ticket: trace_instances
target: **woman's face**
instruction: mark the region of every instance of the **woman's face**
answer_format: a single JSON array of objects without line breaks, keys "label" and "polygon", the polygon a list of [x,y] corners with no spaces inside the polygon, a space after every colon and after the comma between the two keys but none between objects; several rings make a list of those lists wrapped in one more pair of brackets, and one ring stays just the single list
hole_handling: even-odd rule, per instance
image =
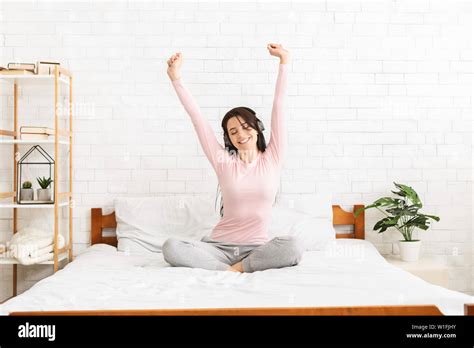
[{"label": "woman's face", "polygon": [[239,151],[246,150],[256,150],[257,148],[258,132],[249,125],[243,118],[239,116],[235,116],[230,118],[227,123],[227,129],[229,137],[232,143]]}]

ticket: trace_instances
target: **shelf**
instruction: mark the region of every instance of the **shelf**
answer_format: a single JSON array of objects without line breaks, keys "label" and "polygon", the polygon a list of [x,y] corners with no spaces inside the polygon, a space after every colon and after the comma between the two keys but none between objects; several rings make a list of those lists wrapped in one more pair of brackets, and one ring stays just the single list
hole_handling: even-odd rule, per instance
[{"label": "shelf", "polygon": [[[73,167],[72,162],[72,122],[69,123],[69,129],[61,129],[58,122],[64,116],[72,118],[72,111],[70,103],[72,102],[72,73],[63,67],[56,66],[54,75],[23,74],[15,72],[11,74],[0,74],[0,85],[8,89],[12,86],[13,91],[8,93],[7,97],[13,97],[12,110],[12,130],[0,129],[0,145],[25,145],[29,146],[34,145],[50,144],[55,146],[56,165],[60,166],[69,162],[69,179],[65,179],[69,185],[68,192],[61,192],[54,196],[56,202],[52,204],[45,203],[25,204],[18,204],[15,198],[18,192],[14,190],[10,192],[0,192],[0,208],[12,209],[33,209],[53,209],[52,214],[41,213],[45,219],[54,214],[54,229],[55,233],[59,232],[58,220],[62,218],[63,209],[59,210],[58,207],[67,207],[71,212],[73,208],[71,202],[72,180]],[[21,139],[21,129],[19,125],[18,104],[23,101],[18,97],[23,93],[32,95],[50,88],[50,92],[54,92],[54,99],[50,94],[44,95],[40,93],[39,97],[51,99],[56,103],[60,103],[60,99],[66,97],[62,94],[69,94],[69,105],[67,115],[59,110],[54,110],[55,131],[54,135],[43,139]],[[0,255],[0,264],[8,264],[15,265],[20,263],[10,255]],[[69,226],[69,242],[72,248],[73,223],[72,214],[68,214]],[[17,268],[13,266],[13,295],[17,295]],[[60,261],[68,258],[68,252],[64,252],[64,249],[59,249],[56,254]],[[58,269],[58,263],[52,260],[39,263],[37,264],[51,264],[55,273]],[[69,161],[66,156],[62,159],[57,151],[69,150]],[[55,168],[53,181],[58,181],[61,176],[59,169]],[[14,227],[18,220],[18,214],[13,214],[11,219]],[[10,160],[14,168],[17,163],[13,153]],[[26,211],[28,220],[30,214]]]},{"label": "shelf", "polygon": [[[0,201],[0,208],[18,208],[37,209],[44,208],[49,209],[53,209],[55,205],[56,204],[20,204],[11,202],[7,202],[1,203]],[[69,202],[65,201],[66,202],[60,202],[58,205],[59,207],[68,206]]]},{"label": "shelf", "polygon": [[[13,265],[15,264],[19,264],[21,265],[16,258],[12,257],[2,257],[2,254],[0,254],[0,264],[9,264]],[[58,262],[68,258],[68,251],[58,255]],[[33,264],[30,266],[37,265],[54,264],[54,260],[48,260],[50,261],[46,261],[38,263]],[[26,265],[24,266],[28,266],[30,265]]]},{"label": "shelf", "polygon": [[[11,83],[24,84],[43,84],[54,83],[54,75],[37,75],[33,74],[31,75],[27,74],[23,75],[4,75],[0,74],[0,80],[4,80]],[[69,85],[69,78],[64,76],[60,76],[58,80],[60,83],[64,83],[65,85]]]},{"label": "shelf", "polygon": [[[22,144],[53,144],[55,143],[54,139],[42,140],[25,140],[17,139],[19,140],[9,139],[0,139],[0,145],[15,144],[21,145]],[[69,145],[70,143],[69,141],[65,140],[60,140],[59,139],[58,144],[65,145]]]}]

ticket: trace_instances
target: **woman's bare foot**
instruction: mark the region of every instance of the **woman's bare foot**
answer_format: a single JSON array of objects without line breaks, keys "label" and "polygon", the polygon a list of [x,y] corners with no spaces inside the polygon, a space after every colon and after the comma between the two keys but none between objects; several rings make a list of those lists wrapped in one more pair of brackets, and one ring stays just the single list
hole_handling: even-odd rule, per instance
[{"label": "woman's bare foot", "polygon": [[227,270],[235,272],[238,272],[243,273],[244,271],[242,266],[242,262],[239,262],[231,266],[229,266],[229,268]]}]

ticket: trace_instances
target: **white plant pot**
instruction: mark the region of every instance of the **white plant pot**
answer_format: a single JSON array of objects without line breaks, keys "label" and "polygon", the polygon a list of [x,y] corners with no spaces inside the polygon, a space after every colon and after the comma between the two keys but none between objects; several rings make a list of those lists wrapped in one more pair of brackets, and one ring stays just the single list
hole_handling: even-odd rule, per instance
[{"label": "white plant pot", "polygon": [[410,241],[400,240],[399,243],[400,252],[401,260],[410,262],[417,261],[419,258],[420,253],[421,241],[420,240],[416,240]]},{"label": "white plant pot", "polygon": [[50,201],[51,199],[51,189],[49,188],[47,189],[37,189],[37,199],[40,201]]},{"label": "white plant pot", "polygon": [[27,189],[21,188],[20,191],[20,201],[32,201],[34,198],[34,190],[31,188]]}]

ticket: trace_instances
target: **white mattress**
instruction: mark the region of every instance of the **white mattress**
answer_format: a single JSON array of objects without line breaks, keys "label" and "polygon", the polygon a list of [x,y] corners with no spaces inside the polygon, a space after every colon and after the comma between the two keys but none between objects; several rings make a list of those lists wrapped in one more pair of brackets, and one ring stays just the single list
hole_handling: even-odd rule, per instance
[{"label": "white mattress", "polygon": [[473,303],[474,297],[431,284],[386,262],[371,243],[363,240],[339,239],[324,251],[306,251],[298,266],[252,273],[240,273],[225,271],[213,271],[170,266],[163,260],[162,253],[151,256],[127,255],[108,245],[100,244],[90,247],[62,270],[51,276],[40,281],[24,293],[11,299],[0,306],[0,314],[6,314],[16,311],[130,309],[199,308],[260,307],[302,307],[434,304],[446,315],[463,315],[464,303]]}]

